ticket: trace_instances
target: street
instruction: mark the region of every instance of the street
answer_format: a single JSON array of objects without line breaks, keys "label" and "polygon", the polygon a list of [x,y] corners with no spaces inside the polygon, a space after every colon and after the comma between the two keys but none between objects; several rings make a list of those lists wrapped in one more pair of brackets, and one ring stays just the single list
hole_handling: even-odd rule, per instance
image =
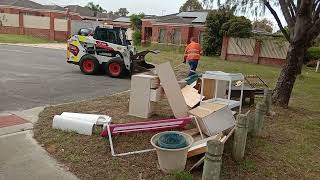
[{"label": "street", "polygon": [[0,112],[16,111],[40,106],[57,104],[86,99],[99,96],[103,96],[129,89],[130,85],[130,79],[114,79],[104,75],[92,76],[82,75],[78,66],[66,63],[65,51],[59,50],[40,48],[28,47],[9,45],[0,45]]}]

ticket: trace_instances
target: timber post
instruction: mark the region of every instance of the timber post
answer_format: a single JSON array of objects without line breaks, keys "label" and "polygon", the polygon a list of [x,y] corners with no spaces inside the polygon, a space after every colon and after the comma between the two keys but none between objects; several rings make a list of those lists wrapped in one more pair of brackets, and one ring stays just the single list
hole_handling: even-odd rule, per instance
[{"label": "timber post", "polygon": [[255,121],[253,130],[252,135],[255,136],[260,136],[262,131],[263,124],[264,118],[266,111],[266,105],[264,103],[260,103],[256,105],[255,117]]},{"label": "timber post", "polygon": [[246,142],[249,125],[249,120],[246,115],[240,114],[237,117],[236,124],[236,128],[234,134],[233,150],[232,151],[233,158],[237,161],[241,161],[243,159],[245,152]]},{"label": "timber post", "polygon": [[268,89],[265,89],[264,91],[264,95],[263,102],[265,103],[266,107],[266,113],[267,115],[270,114],[272,101],[272,90]]},{"label": "timber post", "polygon": [[203,171],[202,180],[219,180],[220,176],[221,167],[222,161],[222,157],[224,148],[224,144],[221,142],[217,140],[211,140],[207,142],[208,151],[205,155],[205,157]]}]

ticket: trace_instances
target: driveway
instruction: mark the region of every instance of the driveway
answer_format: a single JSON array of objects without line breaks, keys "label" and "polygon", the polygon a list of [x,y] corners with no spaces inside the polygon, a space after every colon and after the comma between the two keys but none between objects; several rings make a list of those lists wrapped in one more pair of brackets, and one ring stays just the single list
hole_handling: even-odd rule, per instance
[{"label": "driveway", "polygon": [[129,89],[130,85],[130,79],[114,79],[105,75],[91,76],[83,75],[80,71],[79,67],[66,62],[65,51],[59,50],[31,47],[29,47],[10,45],[0,45],[0,112],[15,111],[46,105],[56,104],[91,98],[93,97],[109,95],[117,92]]}]

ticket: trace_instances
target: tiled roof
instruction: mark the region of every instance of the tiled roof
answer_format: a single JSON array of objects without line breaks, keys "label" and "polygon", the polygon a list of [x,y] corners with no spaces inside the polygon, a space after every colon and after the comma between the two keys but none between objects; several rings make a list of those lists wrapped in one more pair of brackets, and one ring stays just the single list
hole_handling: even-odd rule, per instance
[{"label": "tiled roof", "polygon": [[130,18],[131,17],[120,17],[112,21],[114,22],[118,22],[131,23]]},{"label": "tiled roof", "polygon": [[44,9],[46,8],[42,5],[32,1],[28,0],[0,0],[0,5],[3,5],[14,6],[27,8],[36,9]]},{"label": "tiled roof", "polygon": [[204,12],[201,11],[197,12],[184,12],[162,16],[157,18],[156,22],[165,23],[171,23],[188,24],[192,24],[199,23],[203,24],[205,23],[208,12],[202,11]]},{"label": "tiled roof", "polygon": [[80,14],[80,16],[85,17],[94,17],[94,12],[87,7],[83,7],[78,5],[71,5],[64,7],[69,9],[69,11]]},{"label": "tiled roof", "polygon": [[66,11],[66,9],[60,6],[56,5],[44,5],[45,9],[53,10],[62,11]]},{"label": "tiled roof", "polygon": [[182,12],[177,15],[178,16],[185,18],[196,18],[191,22],[194,23],[205,23],[207,15],[208,15],[208,12],[203,11],[202,13],[202,11],[198,12],[194,11],[196,12]]}]

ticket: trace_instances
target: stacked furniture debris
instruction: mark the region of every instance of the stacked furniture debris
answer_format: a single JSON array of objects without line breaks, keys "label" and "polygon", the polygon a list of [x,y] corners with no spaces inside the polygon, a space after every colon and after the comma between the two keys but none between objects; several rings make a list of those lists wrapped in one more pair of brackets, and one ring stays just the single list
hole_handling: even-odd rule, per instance
[{"label": "stacked furniture debris", "polygon": [[161,91],[159,77],[154,75],[140,74],[132,76],[131,83],[130,101],[129,110],[129,115],[130,115],[143,118],[149,118],[152,114],[154,110],[153,103],[152,105],[151,101],[156,102],[160,100],[161,96]]}]

